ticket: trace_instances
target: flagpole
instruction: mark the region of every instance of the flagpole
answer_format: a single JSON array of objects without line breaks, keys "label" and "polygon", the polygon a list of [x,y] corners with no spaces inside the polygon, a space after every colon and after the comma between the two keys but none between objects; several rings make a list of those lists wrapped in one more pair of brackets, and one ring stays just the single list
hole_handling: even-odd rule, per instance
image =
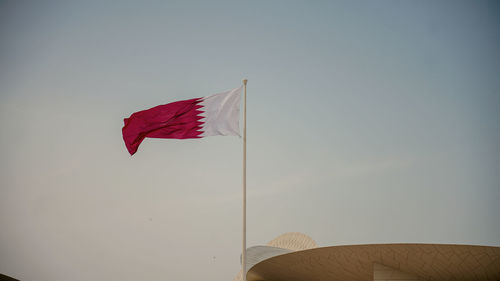
[{"label": "flagpole", "polygon": [[243,246],[242,253],[242,269],[243,281],[246,281],[246,117],[247,119],[246,112],[246,93],[247,79],[243,79],[244,89],[244,110],[243,133],[243,235],[242,248]]}]

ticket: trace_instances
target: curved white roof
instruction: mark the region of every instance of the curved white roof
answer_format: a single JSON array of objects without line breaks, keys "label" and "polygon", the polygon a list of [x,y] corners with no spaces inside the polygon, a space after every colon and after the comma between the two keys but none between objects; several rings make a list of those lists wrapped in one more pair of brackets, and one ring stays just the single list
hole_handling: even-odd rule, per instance
[{"label": "curved white roof", "polygon": [[[291,233],[286,233],[279,236],[270,241],[266,246],[257,246],[251,247],[247,249],[247,257],[246,264],[247,272],[255,265],[260,262],[269,258],[288,253],[296,251],[311,249],[318,247],[314,240],[310,237],[304,234],[297,232],[289,232]],[[242,274],[241,269],[233,281],[242,281]]]}]

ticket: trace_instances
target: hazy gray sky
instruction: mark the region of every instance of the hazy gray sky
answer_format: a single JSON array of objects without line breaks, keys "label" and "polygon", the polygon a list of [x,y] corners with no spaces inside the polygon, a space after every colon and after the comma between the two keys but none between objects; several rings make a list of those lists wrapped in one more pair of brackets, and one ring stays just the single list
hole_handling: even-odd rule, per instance
[{"label": "hazy gray sky", "polygon": [[205,96],[240,86],[242,78],[248,78],[248,246],[263,244],[284,232],[297,231],[310,235],[322,246],[345,244],[411,242],[500,245],[500,5],[498,1],[254,1],[241,2],[187,1],[0,1],[0,272],[26,281],[147,280],[232,280],[238,271],[241,240],[241,174],[242,140],[236,137],[213,137],[200,140],[145,140],[134,157],[129,156],[121,138],[122,120],[133,112],[177,100]]}]

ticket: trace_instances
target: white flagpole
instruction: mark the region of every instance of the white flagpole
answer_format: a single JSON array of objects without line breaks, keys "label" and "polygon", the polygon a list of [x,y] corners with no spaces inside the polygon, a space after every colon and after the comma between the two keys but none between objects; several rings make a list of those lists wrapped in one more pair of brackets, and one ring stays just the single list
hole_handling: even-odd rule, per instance
[{"label": "white flagpole", "polygon": [[243,240],[242,245],[243,243],[242,256],[242,269],[243,281],[246,281],[246,93],[247,79],[243,79],[244,89],[244,110],[243,133]]}]

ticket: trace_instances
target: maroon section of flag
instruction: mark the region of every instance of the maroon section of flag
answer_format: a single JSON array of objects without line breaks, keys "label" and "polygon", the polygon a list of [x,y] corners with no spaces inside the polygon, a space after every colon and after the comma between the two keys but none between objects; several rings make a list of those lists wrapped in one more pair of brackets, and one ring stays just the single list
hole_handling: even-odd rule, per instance
[{"label": "maroon section of flag", "polygon": [[199,121],[204,116],[199,116],[204,110],[200,110],[203,106],[198,104],[202,101],[202,97],[188,100],[174,102],[134,113],[128,118],[123,119],[125,124],[122,130],[124,142],[130,154],[133,155],[137,150],[140,144],[146,137],[155,138],[169,138],[176,139],[199,138],[202,132],[201,130],[203,122]]}]

